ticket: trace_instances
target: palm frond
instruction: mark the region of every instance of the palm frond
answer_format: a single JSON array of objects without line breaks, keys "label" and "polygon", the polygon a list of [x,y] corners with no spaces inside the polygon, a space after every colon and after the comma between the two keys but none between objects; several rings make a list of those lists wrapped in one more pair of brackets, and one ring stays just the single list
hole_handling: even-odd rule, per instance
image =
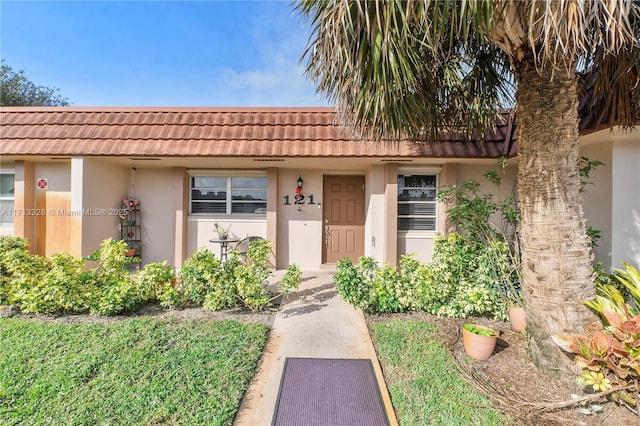
[{"label": "palm frond", "polygon": [[474,131],[482,132],[494,125],[500,109],[513,106],[514,83],[512,64],[532,55],[538,69],[545,68],[587,71],[586,79],[592,92],[587,105],[598,124],[632,126],[638,117],[640,93],[639,71],[640,25],[640,0],[557,0],[551,1],[473,0],[386,0],[376,1],[354,0],[304,0],[296,4],[296,11],[311,24],[312,34],[302,58],[307,76],[320,92],[336,105],[340,124],[351,129],[355,137],[374,140],[430,140],[445,132],[454,131],[469,135]]},{"label": "palm frond", "polygon": [[302,60],[306,60],[306,74],[321,92],[336,103],[341,124],[352,128],[357,136],[369,139],[434,139],[438,132],[453,127],[468,132],[475,128],[483,129],[494,123],[499,109],[509,103],[513,87],[507,57],[499,50],[491,47],[476,28],[488,27],[493,13],[491,2],[385,1],[303,1],[296,8],[311,24],[313,32]]},{"label": "palm frond", "polygon": [[522,5],[528,5],[528,37],[530,47],[534,50],[538,66],[564,67],[570,69],[578,61],[586,55],[590,55],[597,50],[601,50],[604,56],[615,55],[638,44],[638,30],[636,22],[640,13],[640,3],[636,0],[596,0],[586,1],[564,0],[540,1],[518,2]]}]

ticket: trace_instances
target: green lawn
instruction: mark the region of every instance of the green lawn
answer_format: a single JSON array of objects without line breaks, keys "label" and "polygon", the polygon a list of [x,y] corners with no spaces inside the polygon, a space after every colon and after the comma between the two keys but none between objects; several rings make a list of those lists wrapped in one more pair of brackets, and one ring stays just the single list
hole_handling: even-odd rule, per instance
[{"label": "green lawn", "polygon": [[12,318],[0,320],[0,424],[94,425],[139,424],[197,424],[218,425],[231,424],[243,393],[252,376],[266,340],[268,329],[263,325],[232,322],[159,320],[149,319],[129,319],[110,324],[54,324]]},{"label": "green lawn", "polygon": [[381,322],[373,324],[373,336],[379,348],[379,356],[392,399],[402,425],[480,425],[484,426],[509,424],[509,420],[499,412],[489,408],[490,402],[460,378],[451,354],[437,339],[434,333],[436,325],[426,322],[395,319],[388,322]]}]

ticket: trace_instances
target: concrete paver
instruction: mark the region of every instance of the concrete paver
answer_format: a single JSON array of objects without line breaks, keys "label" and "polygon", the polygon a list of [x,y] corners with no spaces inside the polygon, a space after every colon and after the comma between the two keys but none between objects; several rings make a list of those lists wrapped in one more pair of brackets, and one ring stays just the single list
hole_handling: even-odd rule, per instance
[{"label": "concrete paver", "polygon": [[270,425],[276,404],[285,358],[290,357],[325,358],[350,358],[371,359],[375,370],[383,400],[391,425],[397,425],[390,399],[367,327],[362,312],[341,300],[332,281],[333,272],[329,271],[304,272],[300,288],[285,299],[275,317],[271,331],[255,377],[250,384],[242,403],[234,424],[240,426],[255,426]]}]

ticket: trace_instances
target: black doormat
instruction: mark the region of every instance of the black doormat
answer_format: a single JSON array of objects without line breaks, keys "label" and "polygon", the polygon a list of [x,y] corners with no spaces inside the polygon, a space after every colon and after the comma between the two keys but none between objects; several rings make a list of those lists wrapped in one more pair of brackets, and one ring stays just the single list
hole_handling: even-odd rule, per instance
[{"label": "black doormat", "polygon": [[382,400],[371,360],[367,359],[329,359],[307,358],[286,358],[272,425],[276,426],[388,426],[389,422]]}]

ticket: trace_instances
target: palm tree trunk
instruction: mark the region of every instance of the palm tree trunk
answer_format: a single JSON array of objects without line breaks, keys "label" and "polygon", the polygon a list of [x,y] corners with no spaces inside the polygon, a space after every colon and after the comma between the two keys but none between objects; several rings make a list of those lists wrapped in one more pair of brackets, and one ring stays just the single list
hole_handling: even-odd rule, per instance
[{"label": "palm tree trunk", "polygon": [[574,384],[577,371],[571,359],[551,341],[551,335],[583,332],[586,325],[596,319],[582,302],[594,297],[595,289],[592,265],[592,257],[583,214],[583,200],[578,169],[578,116],[577,109],[579,100],[577,80],[572,67],[555,71],[552,76],[550,67],[540,72],[535,69],[533,55],[530,51],[514,64],[518,86],[517,100],[518,110],[518,193],[522,217],[521,230],[523,277],[522,287],[525,300],[530,351],[535,362],[545,371]]}]

